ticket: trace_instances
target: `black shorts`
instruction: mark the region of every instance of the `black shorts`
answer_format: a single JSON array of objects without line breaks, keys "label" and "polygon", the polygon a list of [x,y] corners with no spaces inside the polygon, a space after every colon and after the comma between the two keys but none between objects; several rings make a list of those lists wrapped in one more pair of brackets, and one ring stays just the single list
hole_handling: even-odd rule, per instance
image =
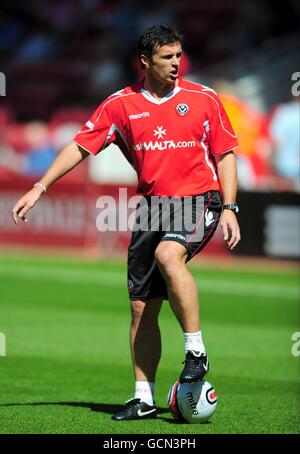
[{"label": "black shorts", "polygon": [[[187,248],[187,257],[186,262],[190,260],[203,249],[213,235],[218,225],[222,209],[222,201],[219,191],[210,191],[203,194],[186,198],[154,197],[143,197],[142,201],[138,204],[135,219],[136,223],[128,251],[128,291],[130,300],[145,300],[158,297],[168,299],[166,283],[156,263],[154,254],[157,247],[161,241],[175,241]],[[167,203],[171,201],[176,203]]]}]

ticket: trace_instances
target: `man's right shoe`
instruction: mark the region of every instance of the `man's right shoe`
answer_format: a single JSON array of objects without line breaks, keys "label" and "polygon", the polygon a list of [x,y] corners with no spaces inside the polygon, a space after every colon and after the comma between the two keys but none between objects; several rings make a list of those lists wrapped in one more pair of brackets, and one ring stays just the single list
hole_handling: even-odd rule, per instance
[{"label": "man's right shoe", "polygon": [[151,406],[137,398],[133,398],[125,402],[125,408],[119,412],[114,414],[111,418],[113,420],[129,420],[148,419],[152,419],[157,417],[157,409],[155,406]]},{"label": "man's right shoe", "polygon": [[189,383],[194,382],[200,380],[205,376],[209,369],[209,364],[208,359],[206,354],[197,355],[194,351],[187,351],[186,356],[184,363],[185,365],[179,379],[180,383]]}]

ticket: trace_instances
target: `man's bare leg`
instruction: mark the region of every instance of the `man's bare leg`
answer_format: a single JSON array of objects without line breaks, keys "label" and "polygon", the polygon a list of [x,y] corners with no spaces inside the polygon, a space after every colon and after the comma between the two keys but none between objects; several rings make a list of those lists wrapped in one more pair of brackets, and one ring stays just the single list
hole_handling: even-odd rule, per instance
[{"label": "man's bare leg", "polygon": [[167,285],[169,298],[171,306],[180,324],[185,336],[185,348],[186,354],[185,365],[179,377],[180,382],[193,382],[202,379],[208,371],[209,366],[207,357],[203,343],[200,328],[199,312],[198,293],[196,283],[194,278],[186,265],[187,252],[185,247],[178,243],[170,241],[163,241],[158,246],[155,252],[156,261],[165,280]]},{"label": "man's bare leg", "polygon": [[116,413],[112,417],[113,420],[126,420],[137,419],[156,418],[157,412],[153,398],[155,377],[161,354],[161,337],[158,322],[158,316],[161,308],[162,298],[157,298],[144,301],[141,300],[131,301],[131,306],[132,318],[130,330],[130,340],[132,360],[135,379],[135,394],[134,398],[129,400],[121,411]]},{"label": "man's bare leg", "polygon": [[187,251],[185,247],[178,243],[173,241],[163,241],[158,246],[155,253],[156,260],[160,270],[166,282],[171,306],[182,328],[183,332],[190,333],[200,331],[198,292],[195,280],[185,263],[187,255]]},{"label": "man's bare leg", "polygon": [[138,300],[134,301],[131,301],[131,306],[132,318],[130,330],[130,340],[133,368],[136,381],[143,381],[154,382],[157,369],[161,354],[161,337],[158,322],[158,317],[162,303],[162,298],[156,298],[145,301]]}]

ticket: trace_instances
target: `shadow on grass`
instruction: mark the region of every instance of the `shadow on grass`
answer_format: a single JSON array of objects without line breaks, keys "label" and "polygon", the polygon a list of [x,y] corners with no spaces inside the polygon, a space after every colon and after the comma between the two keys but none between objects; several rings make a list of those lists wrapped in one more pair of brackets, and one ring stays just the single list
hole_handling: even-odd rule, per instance
[{"label": "shadow on grass", "polygon": [[[191,424],[186,421],[178,421],[171,417],[159,417],[158,419],[161,421],[167,422],[167,423],[175,425],[189,425]],[[201,426],[208,425],[206,424],[211,424],[211,421],[207,421],[202,423],[201,422]],[[167,410],[164,411],[167,412]]]},{"label": "shadow on grass", "polygon": [[[28,402],[29,403],[16,403],[0,404],[0,408],[3,407],[36,406],[68,406],[73,407],[88,408],[92,411],[100,413],[114,414],[124,408],[122,405],[114,404],[97,403],[75,402],[36,402],[32,403]],[[184,421],[178,421],[171,417],[164,417],[158,416],[157,420],[163,421],[169,424],[175,425],[179,425],[190,424]],[[157,407],[157,415],[170,414],[167,408]],[[212,421],[206,421],[208,422],[202,423],[202,425],[210,424]]]},{"label": "shadow on grass", "polygon": [[[102,413],[112,414],[121,410],[124,408],[123,405],[114,404],[98,403],[74,402],[36,402],[32,403],[28,402],[29,403],[16,403],[0,404],[0,408],[3,407],[10,407],[17,406],[15,407],[24,406],[51,406],[55,405],[60,406],[68,406],[75,407],[88,408],[92,411]],[[168,410],[165,408],[158,408],[157,410],[158,414],[168,413]],[[167,420],[169,418],[162,418]]]}]

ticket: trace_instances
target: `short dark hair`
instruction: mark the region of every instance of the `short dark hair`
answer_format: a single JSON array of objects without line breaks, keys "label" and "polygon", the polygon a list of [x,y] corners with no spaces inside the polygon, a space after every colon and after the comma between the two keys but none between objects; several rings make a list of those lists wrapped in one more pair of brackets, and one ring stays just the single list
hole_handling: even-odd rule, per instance
[{"label": "short dark hair", "polygon": [[[179,41],[183,45],[183,35],[181,34],[175,29],[169,26],[163,25],[155,25],[145,30],[145,31],[138,41],[138,52],[140,63],[140,58],[142,54],[147,56],[149,58],[152,56],[154,48],[157,46],[161,47],[161,46],[174,43]],[[142,68],[144,66],[141,62]]]}]

